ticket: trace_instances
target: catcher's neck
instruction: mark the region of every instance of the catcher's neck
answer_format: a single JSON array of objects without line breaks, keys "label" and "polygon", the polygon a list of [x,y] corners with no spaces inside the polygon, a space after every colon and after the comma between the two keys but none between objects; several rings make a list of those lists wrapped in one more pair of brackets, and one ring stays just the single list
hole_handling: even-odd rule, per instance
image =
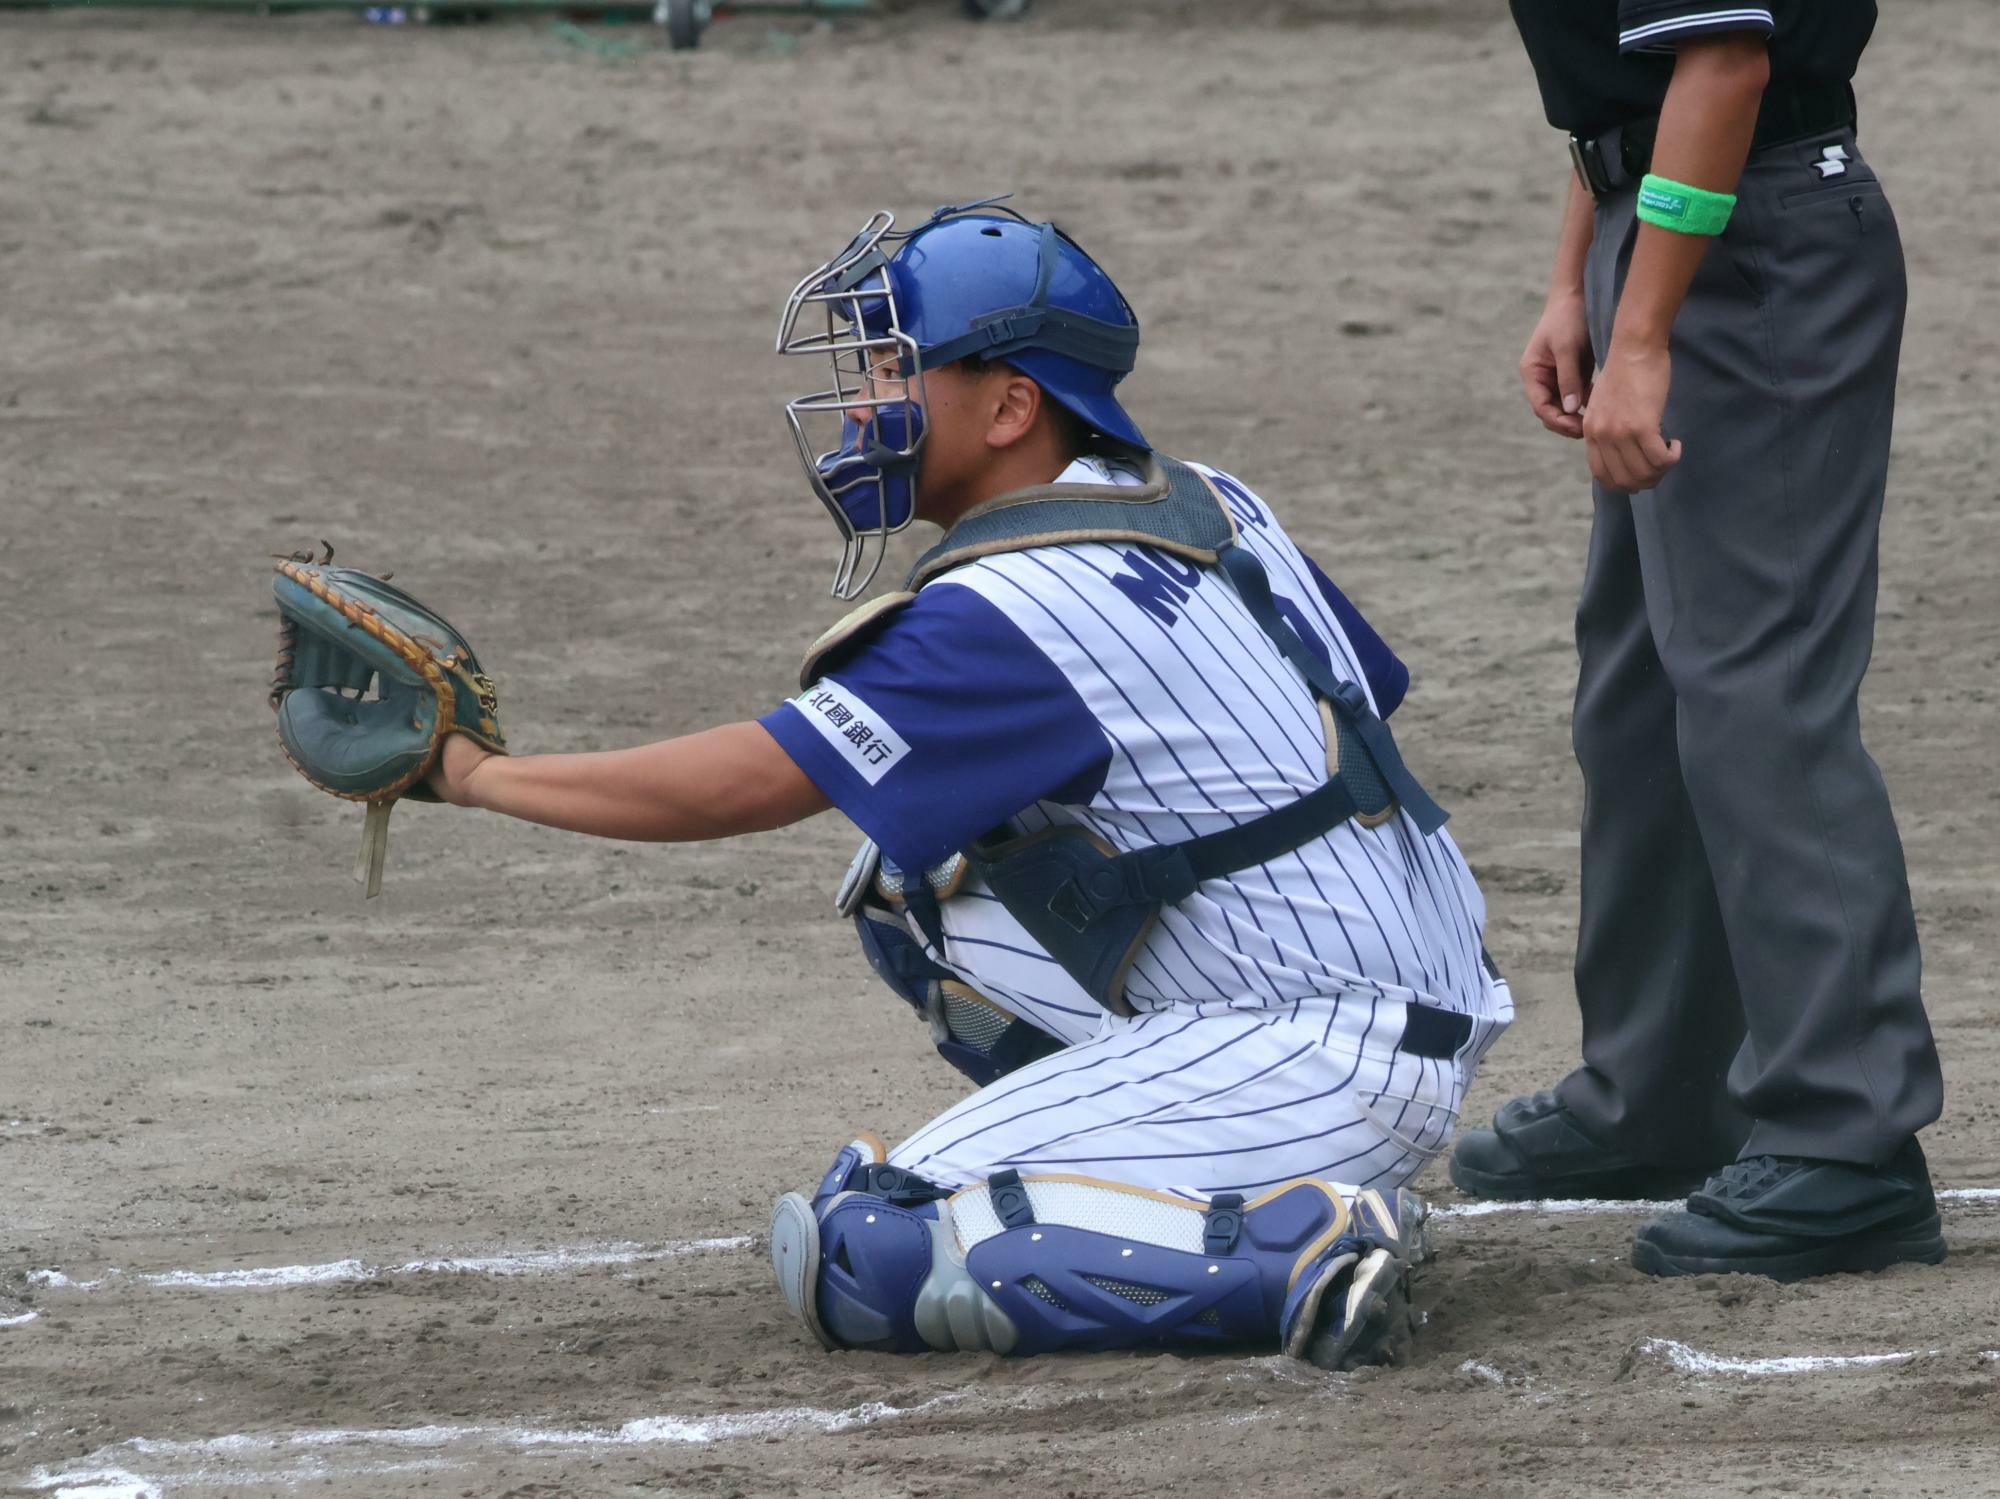
[{"label": "catcher's neck", "polygon": [[920,491],[917,515],[947,531],[964,515],[998,496],[1055,483],[1074,458],[1065,448],[1037,446],[1034,451],[1007,450],[991,464],[983,466],[977,474],[935,496]]}]

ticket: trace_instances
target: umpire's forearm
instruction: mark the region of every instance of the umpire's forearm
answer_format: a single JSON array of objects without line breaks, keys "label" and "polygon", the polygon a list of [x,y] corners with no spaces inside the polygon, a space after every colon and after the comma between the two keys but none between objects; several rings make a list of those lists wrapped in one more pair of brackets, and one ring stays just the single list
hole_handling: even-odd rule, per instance
[{"label": "umpire's forearm", "polygon": [[464,803],[540,824],[603,837],[645,841],[689,841],[725,837],[783,826],[825,809],[829,803],[760,724],[743,721],[632,749],[592,753],[486,757],[464,775],[462,789]]},{"label": "umpire's forearm", "polygon": [[[1734,193],[1747,159],[1771,65],[1763,39],[1750,35],[1735,34],[1682,44],[1663,106],[1653,152],[1653,174],[1711,192]],[[1665,348],[1673,322],[1711,240],[1641,223],[1614,328],[1613,344]]]},{"label": "umpire's forearm", "polygon": [[1585,267],[1594,235],[1594,201],[1573,171],[1569,179],[1569,187],[1550,286],[1550,299],[1565,296],[1583,296]]}]

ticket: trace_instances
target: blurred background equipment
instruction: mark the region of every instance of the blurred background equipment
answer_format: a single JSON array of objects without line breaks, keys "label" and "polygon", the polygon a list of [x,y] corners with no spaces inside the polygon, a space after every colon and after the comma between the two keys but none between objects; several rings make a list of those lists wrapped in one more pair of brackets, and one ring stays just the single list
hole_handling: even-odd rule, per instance
[{"label": "blurred background equipment", "polygon": [[[504,14],[586,15],[598,19],[639,19],[648,14],[643,7],[597,6],[575,0],[431,0],[423,5],[385,6],[362,0],[0,0],[0,10],[74,9],[195,9],[235,13],[273,14],[304,11],[353,10],[368,22],[379,24],[426,23],[491,19]],[[748,13],[781,13],[815,15],[878,13],[899,7],[899,0],[655,0],[649,15],[675,51],[697,48],[704,32],[719,18]],[[1017,18],[1028,11],[1033,0],[959,0],[964,14],[976,20]]]}]

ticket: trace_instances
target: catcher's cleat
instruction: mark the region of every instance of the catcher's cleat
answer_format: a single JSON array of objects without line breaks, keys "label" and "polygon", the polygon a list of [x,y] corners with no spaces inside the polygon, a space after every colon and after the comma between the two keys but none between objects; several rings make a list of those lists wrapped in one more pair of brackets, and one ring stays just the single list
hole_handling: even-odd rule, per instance
[{"label": "catcher's cleat", "polygon": [[1923,1152],[1913,1138],[1883,1167],[1767,1155],[1731,1164],[1691,1195],[1686,1209],[1669,1212],[1639,1229],[1632,1261],[1641,1272],[1662,1276],[1745,1273],[1787,1282],[1830,1273],[1879,1271],[1897,1263],[1941,1263],[1947,1251]]},{"label": "catcher's cleat", "polygon": [[1449,1179],[1464,1192],[1482,1198],[1522,1201],[1548,1198],[1667,1199],[1682,1196],[1700,1185],[1706,1174],[1701,1168],[1660,1167],[1644,1163],[1587,1135],[1554,1090],[1510,1100],[1495,1114],[1492,1128],[1464,1131],[1449,1162]]},{"label": "catcher's cleat", "polygon": [[1386,1195],[1368,1189],[1354,1199],[1351,1222],[1356,1247],[1330,1258],[1304,1292],[1289,1324],[1285,1351],[1325,1369],[1342,1372],[1369,1365],[1398,1364],[1406,1360],[1416,1324],[1409,1288],[1409,1272],[1429,1256],[1424,1230],[1429,1208],[1413,1193],[1400,1189]]}]

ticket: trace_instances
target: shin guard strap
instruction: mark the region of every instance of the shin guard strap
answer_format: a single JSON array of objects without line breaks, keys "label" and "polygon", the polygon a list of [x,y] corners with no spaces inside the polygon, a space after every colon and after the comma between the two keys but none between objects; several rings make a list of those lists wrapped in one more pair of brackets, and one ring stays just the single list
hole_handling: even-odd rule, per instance
[{"label": "shin guard strap", "polygon": [[987,1179],[992,1210],[1005,1228],[1014,1229],[1030,1226],[1037,1222],[1036,1216],[1018,1170],[1007,1168],[991,1174]]}]

